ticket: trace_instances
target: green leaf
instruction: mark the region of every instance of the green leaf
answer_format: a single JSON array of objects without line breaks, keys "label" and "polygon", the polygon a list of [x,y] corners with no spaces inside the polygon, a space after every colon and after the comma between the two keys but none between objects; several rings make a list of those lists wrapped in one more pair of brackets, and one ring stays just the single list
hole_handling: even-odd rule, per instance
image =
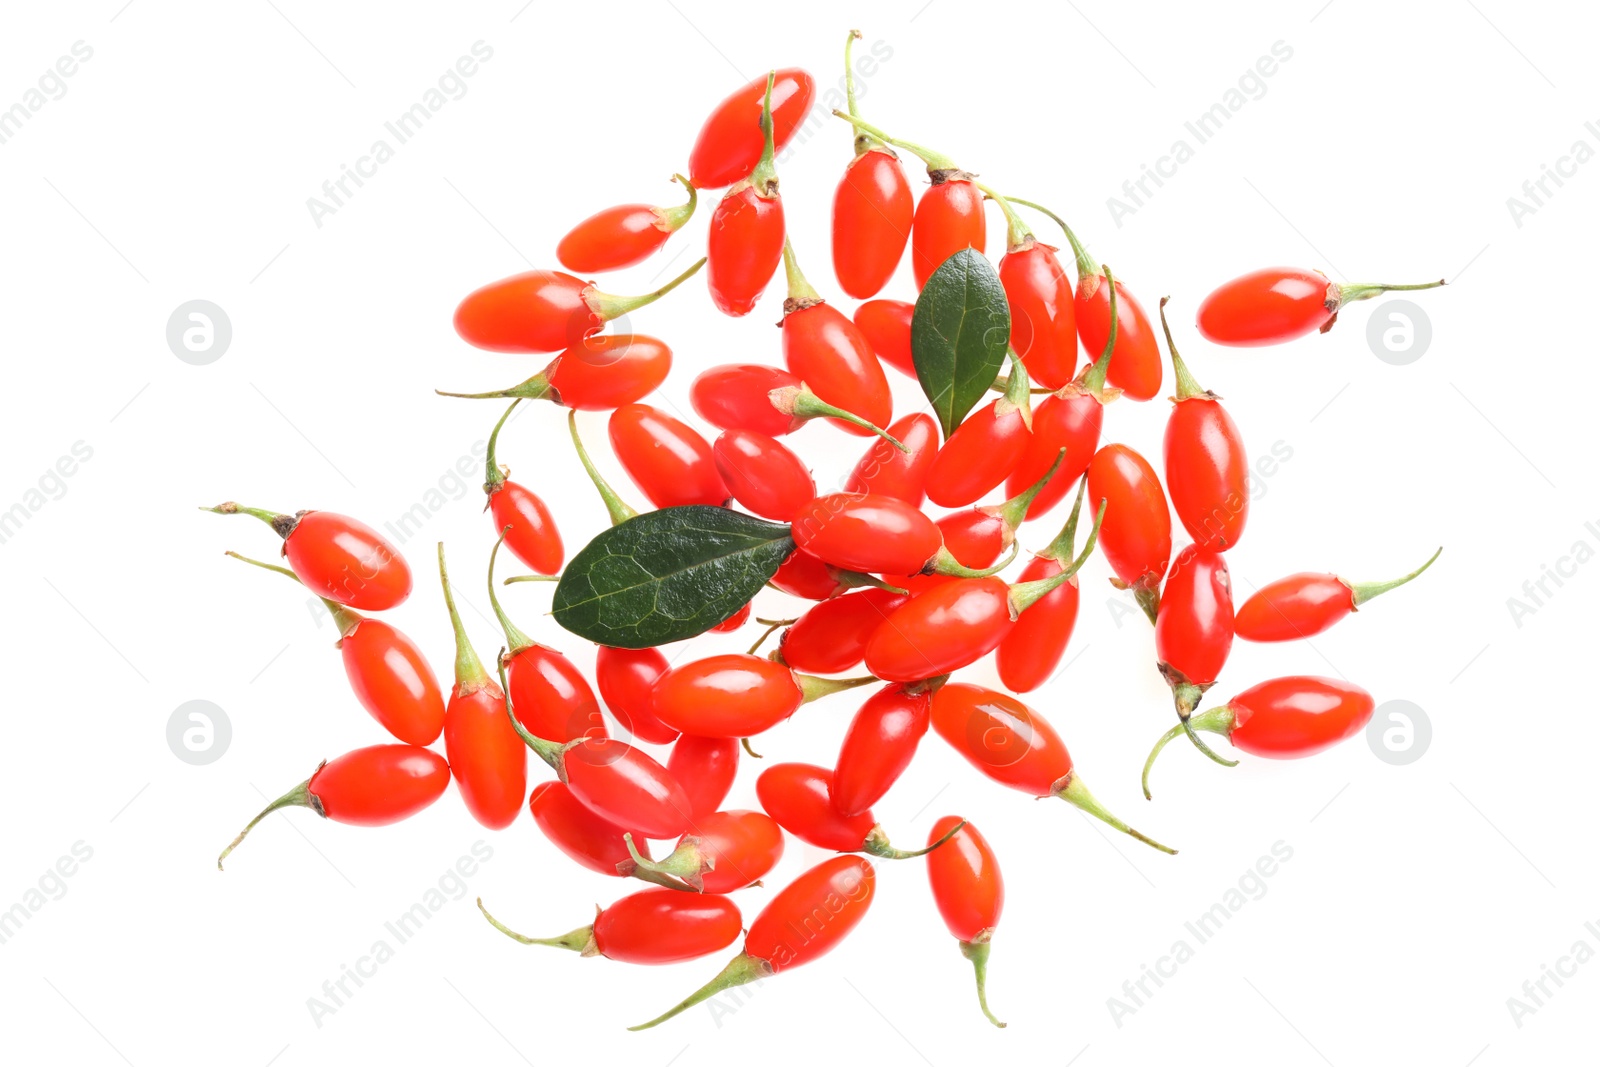
[{"label": "green leaf", "polygon": [[598,644],[635,650],[693,637],[726,620],[751,600],[794,549],[789,526],[769,522],[720,507],[694,505],[666,508],[641,514],[599,534],[567,563],[554,593],[552,613],[561,627]]},{"label": "green leaf", "polygon": [[968,247],[950,257],[930,277],[916,302],[911,333],[913,359],[920,385],[931,402],[946,439],[990,388],[1005,360],[1010,333],[1010,316],[1005,294],[994,268],[983,254]]}]

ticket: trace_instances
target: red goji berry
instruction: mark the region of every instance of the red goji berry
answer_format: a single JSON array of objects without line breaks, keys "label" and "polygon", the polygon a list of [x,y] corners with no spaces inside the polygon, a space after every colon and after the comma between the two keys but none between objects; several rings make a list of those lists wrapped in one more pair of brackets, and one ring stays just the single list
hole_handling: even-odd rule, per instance
[{"label": "red goji berry", "polygon": [[1196,324],[1202,335],[1214,343],[1231,346],[1253,347],[1284,343],[1315,331],[1326,332],[1331,329],[1341,308],[1350,303],[1371,298],[1385,292],[1430,289],[1444,285],[1446,281],[1402,285],[1380,284],[1343,284],[1331,282],[1322,272],[1284,267],[1269,267],[1250,272],[1221,285],[1203,300],[1198,310]]},{"label": "red goji berry", "polygon": [[557,259],[569,270],[582,274],[619,270],[642,262],[661,247],[671,235],[688,222],[696,210],[697,190],[683,175],[674,175],[673,180],[683,184],[689,194],[687,203],[669,209],[645,204],[629,204],[606,208],[580,222],[561,239],[557,246]]}]

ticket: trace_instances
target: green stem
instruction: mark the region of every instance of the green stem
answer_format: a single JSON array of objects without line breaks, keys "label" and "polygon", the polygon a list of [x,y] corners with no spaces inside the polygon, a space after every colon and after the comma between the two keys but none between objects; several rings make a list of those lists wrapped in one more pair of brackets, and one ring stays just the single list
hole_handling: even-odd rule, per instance
[{"label": "green stem", "polygon": [[745,752],[753,759],[764,759],[764,756],[754,750],[748,737],[740,737],[740,743]]},{"label": "green stem", "polygon": [[904,453],[909,453],[910,449],[883,429],[854,413],[823,401],[803,383],[799,386],[785,386],[769,391],[768,399],[779,412],[806,419],[822,417],[838,419],[872,432]]},{"label": "green stem", "polygon": [[708,261],[703,257],[688,269],[661,287],[645,294],[625,296],[614,295],[589,287],[584,292],[583,297],[585,302],[601,321],[608,321],[652,303],[669,293],[698,272]]},{"label": "green stem", "polygon": [[880,589],[901,595],[909,595],[908,589],[892,585],[873,575],[830,567],[829,572],[845,590],[866,587]]},{"label": "green stem", "polygon": [[880,680],[872,675],[841,679],[825,678],[791,671],[795,682],[803,694],[802,705],[835,693],[878,682]]},{"label": "green stem", "polygon": [[269,804],[249,822],[246,826],[220,854],[217,861],[217,870],[223,870],[223,862],[232,851],[241,843],[254,827],[270,814],[280,809],[293,806],[306,807],[316,812],[319,816],[326,817],[326,813],[320,799],[310,792],[310,786],[316,775],[327,764],[325,760],[317,769],[312,776]]},{"label": "green stem", "polygon": [[782,255],[786,274],[787,292],[787,299],[785,303],[785,315],[795,309],[811,306],[823,302],[821,295],[807,280],[800,269],[790,239],[785,235]]},{"label": "green stem", "polygon": [[1193,377],[1176,349],[1165,313],[1165,309],[1170,297],[1164,296],[1160,299],[1159,313],[1174,371],[1176,383],[1176,401],[1182,401],[1194,398],[1207,399],[1216,399],[1215,394],[1203,389]]},{"label": "green stem", "polygon": [[512,413],[521,402],[520,396],[512,402],[496,423],[488,440],[486,455],[486,469],[485,482],[483,487],[486,494],[492,496],[507,480],[507,472],[502,470],[497,460],[497,449],[498,435]]},{"label": "green stem", "polygon": [[988,1006],[986,994],[986,980],[987,964],[990,953],[990,944],[986,937],[980,940],[958,942],[962,955],[973,963],[980,1007],[987,1019],[997,1028],[1005,1028],[1007,1024],[997,1019]]},{"label": "green stem", "polygon": [[622,500],[594,465],[583,444],[576,423],[576,409],[570,409],[568,418],[570,435],[580,462],[603,501],[613,526],[619,525],[637,516],[638,511]]},{"label": "green stem", "polygon": [[[855,75],[852,60],[853,42],[862,37],[861,31],[853,29],[848,34],[845,49],[845,72],[847,107],[849,114],[852,118],[860,118],[857,105]],[[854,139],[854,154],[858,157],[882,143],[867,133],[858,133]]]},{"label": "green stem", "polygon": [[1022,198],[1007,197],[1010,202],[1022,205],[1038,211],[1053,220],[1063,231],[1073,252],[1080,277],[1080,282],[1096,273],[1094,262],[1071,228],[1061,217],[1042,205]]},{"label": "green stem", "polygon": [[1119,322],[1116,287],[1110,267],[1102,265],[1103,276],[1108,287],[1108,297],[1110,316],[1110,326],[1107,340],[1099,359],[1083,374],[1082,381],[1084,390],[1094,396],[1103,397],[1111,359],[1118,336]]},{"label": "green stem", "polygon": [[1074,770],[1068,774],[1065,779],[1054,786],[1053,795],[1058,796],[1116,829],[1162,852],[1176,855],[1176,850],[1159,843],[1129,826],[1116,817],[1097,800],[1082,783],[1080,778]]},{"label": "green stem", "polygon": [[[348,636],[362,622],[364,617],[346,606],[324,597],[318,597],[331,615],[342,638]],[[287,568],[246,557],[236,552],[226,550],[225,555],[260,568],[281,574],[305,588],[304,584],[295,573]]]},{"label": "green stem", "polygon": [[950,157],[911,142],[891,137],[882,130],[857,118],[834,109],[831,114],[852,124],[858,131],[862,131],[884,143],[903,148],[917,156],[924,162],[930,175],[940,171],[960,169]]},{"label": "green stem", "polygon": [[1013,536],[1025,519],[1029,508],[1038,494],[1051,480],[1058,471],[1064,459],[1066,449],[1062,448],[1048,470],[1041,478],[1026,489],[1003,503],[992,512],[1002,523],[1008,536]]},{"label": "green stem", "polygon": [[270,526],[283,538],[287,538],[298,522],[298,516],[272,512],[261,509],[245,507],[230,501],[211,507],[201,507],[200,510],[222,515],[244,514],[256,517]]},{"label": "green stem", "polygon": [[1068,564],[1064,565],[1062,570],[1048,578],[1012,585],[1008,596],[1012,617],[1016,617],[1075,576],[1091,555],[1097,542],[1106,508],[1106,501],[1102,500],[1089,536],[1082,553]]},{"label": "green stem", "polygon": [[1412,284],[1361,283],[1338,286],[1338,301],[1336,306],[1330,310],[1336,310],[1346,304],[1372,298],[1385,292],[1396,291],[1413,291],[1430,289],[1446,285],[1445,279],[1431,282]]},{"label": "green stem", "polygon": [[501,532],[492,550],[488,566],[487,584],[491,607],[499,622],[507,640],[507,656],[514,656],[537,643],[517,627],[508,617],[498,600],[495,587],[494,574],[498,552],[503,544],[505,531]]},{"label": "green stem", "polygon": [[526,945],[539,945],[559,948],[577,952],[586,957],[599,954],[594,938],[594,928],[592,924],[578,928],[566,934],[551,938],[532,938],[514,931],[497,920],[484,906],[480,896],[476,902],[481,913],[492,926],[510,938]]},{"label": "green stem", "polygon": [[476,393],[463,393],[435,390],[437,395],[455,398],[478,399],[546,399],[559,404],[560,400],[559,394],[550,383],[548,375],[553,369],[555,360],[545,369],[521,383],[506,389]]},{"label": "green stem", "polygon": [[1006,568],[1016,559],[1020,548],[1014,541],[1008,553],[999,561],[990,567],[978,569],[968,567],[960,563],[952,553],[942,545],[930,564],[924,568],[923,573],[944,575],[963,578],[983,578],[991,576]]},{"label": "green stem", "polygon": [[506,655],[502,654],[497,659],[497,671],[508,717],[514,730],[527,746],[557,773],[558,778],[565,784],[566,778],[563,756],[567,748],[574,744],[582,743],[581,739],[567,744],[561,744],[540,738],[528,731],[516,716],[507,682],[505,666]]},{"label": "green stem", "polygon": [[687,223],[694,215],[697,205],[698,191],[689,178],[679,174],[674,174],[672,180],[684,186],[688,194],[687,203],[670,208],[656,208],[658,229],[670,234],[675,232]]},{"label": "green stem", "polygon": [[758,639],[746,653],[753,656],[772,634],[780,628],[793,625],[799,619],[784,619],[772,620],[761,618],[756,618],[757,623],[766,627]]},{"label": "green stem", "polygon": [[1015,350],[1008,347],[1007,353],[1013,364],[1001,400],[997,402],[996,415],[1005,414],[1006,410],[998,406],[1002,402],[1019,413],[1030,433],[1033,427],[1031,404],[1031,384],[1025,366]]},{"label": "green stem", "polygon": [[747,179],[758,194],[764,198],[775,195],[778,182],[775,165],[774,124],[771,112],[771,97],[775,82],[775,71],[770,71],[768,77],[760,120],[764,138],[763,150],[757,164]]},{"label": "green stem", "polygon": [[1359,583],[1341,582],[1349,587],[1352,593],[1352,610],[1358,609],[1361,605],[1386,592],[1404,585],[1413,580],[1429,569],[1442,552],[1442,545],[1423,565],[1408,574],[1397,579],[1383,582]]},{"label": "green stem", "polygon": [[860,851],[882,859],[900,860],[921,857],[942,846],[967,824],[964,819],[934,842],[922,849],[911,851],[894,848],[880,825],[874,825],[861,846]]},{"label": "green stem", "polygon": [[[1168,743],[1187,730],[1191,733],[1196,730],[1212,732],[1226,737],[1230,736],[1234,723],[1233,711],[1226,704],[1192,716],[1185,722],[1171,728],[1160,738],[1151,751],[1144,766],[1141,781],[1144,794],[1147,800],[1152,797],[1148,782],[1151,770],[1158,756]],[[1236,761],[1224,765],[1236,765]]]},{"label": "green stem", "polygon": [[757,959],[742,953],[732,959],[716,977],[668,1011],[648,1022],[629,1027],[630,1032],[650,1029],[725,990],[764,979],[776,972],[767,961]]},{"label": "green stem", "polygon": [[1007,253],[1016,252],[1035,243],[1035,236],[1026,223],[1011,205],[1007,198],[1000,195],[989,186],[975,181],[973,185],[1000,207],[1007,221],[1008,231]]},{"label": "green stem", "polygon": [[443,541],[437,544],[439,572],[445,600],[454,633],[456,646],[455,674],[456,692],[464,695],[476,691],[489,683],[490,679],[468,638],[454,602],[452,588],[448,577]]},{"label": "green stem", "polygon": [[561,575],[559,573],[552,575],[532,574],[513,576],[503,580],[502,584],[507,585],[528,582],[557,582],[561,581]]}]

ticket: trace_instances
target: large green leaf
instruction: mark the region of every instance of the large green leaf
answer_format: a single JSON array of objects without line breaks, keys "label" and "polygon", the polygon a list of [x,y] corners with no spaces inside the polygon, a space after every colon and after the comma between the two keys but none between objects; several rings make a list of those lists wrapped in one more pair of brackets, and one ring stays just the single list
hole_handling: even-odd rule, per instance
[{"label": "large green leaf", "polygon": [[911,333],[913,359],[920,384],[931,403],[947,439],[992,385],[1006,357],[1010,331],[1010,316],[1005,294],[994,268],[983,254],[969,247],[951,256],[930,277],[916,302]]},{"label": "large green leaf", "polygon": [[794,549],[789,527],[714,506],[697,505],[666,508],[642,514],[599,534],[567,563],[553,597],[553,616],[562,627],[595,643],[622,648],[644,648],[696,636],[730,617],[752,599]]}]

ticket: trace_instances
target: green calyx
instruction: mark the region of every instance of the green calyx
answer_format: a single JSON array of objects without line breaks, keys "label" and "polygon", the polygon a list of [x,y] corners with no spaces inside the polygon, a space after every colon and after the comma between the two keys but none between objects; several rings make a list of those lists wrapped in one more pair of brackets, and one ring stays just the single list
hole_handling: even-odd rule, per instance
[{"label": "green calyx", "polygon": [[778,181],[775,165],[774,124],[771,111],[771,99],[775,81],[775,71],[769,71],[760,122],[764,137],[763,152],[747,180],[758,195],[765,199],[769,199],[777,195]]},{"label": "green calyx", "polygon": [[629,1031],[638,1031],[652,1028],[723,991],[769,977],[775,972],[770,963],[741,953],[730,961],[716,977],[680,1003],[661,1015],[645,1023],[629,1027]]},{"label": "green calyx", "polygon": [[960,831],[967,823],[963,820],[934,842],[922,849],[911,851],[902,850],[892,846],[886,834],[880,825],[874,825],[861,845],[859,851],[881,859],[901,860],[921,857],[944,845]]},{"label": "green calyx", "polygon": [[[627,313],[655,302],[695,275],[708,261],[703,257],[685,271],[661,287],[645,294],[624,296],[606,293],[590,285],[583,290],[583,300],[601,322],[609,321]],[[691,201],[687,208],[693,212],[693,188],[691,184]]]},{"label": "green calyx", "polygon": [[1080,778],[1074,770],[1052,787],[1052,794],[1066,800],[1086,813],[1097,818],[1116,829],[1162,852],[1176,855],[1176,850],[1159,843],[1129,826],[1116,817],[1095,798],[1082,783]]},{"label": "green calyx", "polygon": [[[333,619],[342,639],[349,636],[365,618],[351,609],[328,598],[319,597]],[[284,567],[250,558],[233,551],[226,551],[225,555],[257,567],[284,575],[304,588],[303,583],[294,572]]]},{"label": "green calyx", "polygon": [[566,934],[551,938],[533,938],[519,933],[504,925],[488,912],[480,897],[476,902],[481,913],[492,926],[510,938],[523,944],[549,946],[577,952],[583,957],[599,955],[600,951],[594,937],[594,928],[592,924],[578,928]]},{"label": "green calyx", "polygon": [[854,413],[823,401],[802,382],[799,386],[785,386],[769,391],[768,398],[776,410],[784,414],[806,419],[822,417],[837,419],[870,431],[903,453],[909,453],[909,448],[882,428]]},{"label": "green calyx", "polygon": [[467,695],[480,689],[491,682],[466,633],[454,601],[452,588],[448,575],[443,541],[437,544],[439,573],[445,600],[455,638],[456,649],[455,670],[455,689],[458,694]]},{"label": "green calyx", "polygon": [[986,981],[987,965],[990,953],[990,939],[993,930],[985,930],[972,941],[959,941],[958,945],[963,956],[973,964],[980,1008],[987,1019],[997,1028],[1005,1028],[1007,1024],[996,1017],[989,1008],[986,995]]},{"label": "green calyx", "polygon": [[1080,387],[1086,392],[1104,401],[1109,396],[1106,385],[1110,362],[1117,341],[1119,328],[1118,302],[1115,282],[1111,269],[1102,264],[1102,275],[1107,286],[1110,317],[1110,326],[1107,340],[1101,355],[1080,377]]},{"label": "green calyx", "polygon": [[996,403],[996,418],[1014,411],[1019,413],[1030,433],[1033,426],[1031,404],[1031,384],[1025,366],[1015,350],[1008,347],[1007,354],[1011,360],[1012,365],[1002,397]]},{"label": "green calyx", "polygon": [[704,892],[703,874],[715,866],[715,856],[706,854],[702,848],[700,839],[691,835],[683,838],[671,854],[662,861],[654,861],[640,851],[635,843],[631,832],[624,832],[623,840],[633,861],[618,865],[619,873],[680,891],[699,893]]},{"label": "green calyx", "polygon": [[1007,252],[1012,253],[1026,249],[1036,243],[1036,238],[1026,223],[1011,205],[1011,201],[983,183],[974,182],[975,186],[990,200],[998,205],[1007,221],[1008,232],[1007,245]]},{"label": "green calyx", "polygon": [[621,499],[608,482],[595,467],[584,446],[576,424],[576,410],[569,410],[569,433],[581,464],[604,502],[612,525],[616,526],[638,515],[638,511]]},{"label": "green calyx", "polygon": [[1080,285],[1084,279],[1094,276],[1097,273],[1094,262],[1068,224],[1057,214],[1040,204],[1020,198],[1008,197],[1009,202],[1022,205],[1037,211],[1051,219],[1061,228],[1072,250],[1079,273]]},{"label": "green calyx", "polygon": [[[1081,554],[1064,565],[1060,572],[1048,578],[1012,585],[1008,596],[1011,614],[1013,619],[1074,577],[1092,554],[1097,542],[1107,503],[1102,500],[1084,548]],[[1074,518],[1082,498],[1081,488],[1079,499],[1074,508]]]},{"label": "green calyx", "polygon": [[670,208],[654,208],[657,217],[656,228],[666,233],[674,233],[688,222],[694,214],[697,206],[698,192],[690,179],[680,174],[674,174],[671,180],[680,184],[687,190],[688,198],[686,203]]},{"label": "green calyx", "polygon": [[488,440],[486,451],[486,466],[485,481],[483,487],[486,494],[491,496],[502,487],[507,479],[508,471],[502,469],[497,460],[497,451],[498,435],[512,413],[521,402],[520,396],[511,403],[495,425]]},{"label": "green calyx", "polygon": [[1191,723],[1191,716],[1204,694],[1214,683],[1199,684],[1192,681],[1180,670],[1164,662],[1157,662],[1158,670],[1171,689],[1180,726],[1197,749],[1213,761],[1224,766],[1234,766],[1238,761],[1231,761],[1219,755],[1201,739]]},{"label": "green calyx", "polygon": [[1175,375],[1176,391],[1174,402],[1180,402],[1191,399],[1218,400],[1216,394],[1202,388],[1193,377],[1176,349],[1165,313],[1165,309],[1170,297],[1162,296],[1159,307],[1160,317]]},{"label": "green calyx", "polygon": [[298,523],[299,515],[291,515],[242,506],[230,501],[211,507],[199,507],[203,511],[222,515],[243,514],[258,518],[274,529],[281,538],[287,539]]},{"label": "green calyx", "polygon": [[1064,459],[1066,448],[1061,448],[1051,466],[1041,478],[1026,489],[997,507],[986,510],[999,519],[1004,526],[1004,535],[1009,541],[1026,518],[1028,509],[1041,490],[1048,484],[1058,471]]},{"label": "green calyx", "polygon": [[942,172],[953,171],[958,172],[962,171],[951,158],[935,151],[913,143],[891,137],[880,129],[865,122],[854,115],[841,112],[835,109],[831,113],[836,117],[848,122],[859,131],[868,135],[883,143],[906,149],[920,158],[925,164],[930,177],[936,177]]},{"label": "green calyx", "polygon": [[983,578],[993,576],[1010,565],[1018,556],[1019,546],[1014,542],[1005,556],[990,567],[978,569],[968,567],[960,563],[948,549],[942,545],[933,559],[922,571],[927,574],[938,574],[962,578]]},{"label": "green calyx", "polygon": [[1351,583],[1340,579],[1341,583],[1350,588],[1352,596],[1352,610],[1358,609],[1363,604],[1384,593],[1409,583],[1430,568],[1442,552],[1442,545],[1424,564],[1413,571],[1399,578],[1385,582]]},{"label": "green calyx", "polygon": [[786,234],[784,241],[782,255],[786,275],[787,295],[784,305],[784,317],[796,311],[823,303],[824,300],[818,291],[808,282],[800,268],[790,240]]},{"label": "green calyx", "polygon": [[476,393],[463,393],[435,390],[436,394],[445,397],[473,399],[542,399],[561,404],[559,393],[550,383],[550,378],[559,362],[559,356],[538,373],[520,384],[501,390]]},{"label": "green calyx", "polygon": [[287,807],[308,807],[322,817],[327,816],[320,798],[310,792],[310,785],[327,761],[322,761],[312,776],[269,804],[247,824],[218,857],[217,866],[218,871],[223,871],[223,862],[244,839],[252,829],[271,813]]},{"label": "green calyx", "polygon": [[[1226,704],[1188,717],[1184,722],[1169,729],[1157,742],[1151,751],[1144,766],[1141,781],[1144,795],[1148,801],[1152,796],[1148,781],[1151,770],[1158,756],[1167,744],[1186,731],[1192,738],[1195,731],[1209,732],[1229,737],[1233,728],[1235,719],[1232,709]],[[1226,766],[1236,765],[1237,761],[1217,760]]]}]

